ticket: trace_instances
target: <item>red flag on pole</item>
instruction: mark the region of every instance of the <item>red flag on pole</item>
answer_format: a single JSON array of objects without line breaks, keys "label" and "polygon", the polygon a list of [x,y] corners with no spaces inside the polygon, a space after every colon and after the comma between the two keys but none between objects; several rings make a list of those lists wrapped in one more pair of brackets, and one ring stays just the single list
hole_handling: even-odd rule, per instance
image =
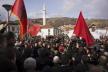
[{"label": "red flag on pole", "polygon": [[36,25],[36,24],[32,26],[28,29],[29,34],[32,36],[32,37],[37,35],[41,28],[40,25]]},{"label": "red flag on pole", "polygon": [[17,17],[19,20],[20,25],[19,26],[19,30],[20,28],[19,33],[20,39],[23,39],[25,35],[25,34],[27,31],[27,16],[25,7],[24,2],[23,0],[16,0],[13,6],[12,7],[12,12],[16,17],[17,15]]},{"label": "red flag on pole", "polygon": [[78,19],[76,23],[76,26],[74,28],[74,32],[73,32],[76,36],[81,37],[86,41],[86,43],[88,46],[93,45],[94,41],[94,39],[91,34],[87,25],[82,14],[82,13],[81,11]]}]

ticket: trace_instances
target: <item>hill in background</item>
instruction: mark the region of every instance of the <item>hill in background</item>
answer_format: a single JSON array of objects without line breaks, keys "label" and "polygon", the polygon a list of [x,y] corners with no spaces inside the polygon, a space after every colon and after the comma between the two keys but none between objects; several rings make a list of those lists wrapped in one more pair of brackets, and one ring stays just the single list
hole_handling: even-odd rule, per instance
[{"label": "hill in background", "polygon": [[[56,17],[54,18],[46,18],[46,25],[49,25],[53,27],[57,27],[67,25],[75,25],[77,18],[73,18],[63,17]],[[88,25],[88,26],[95,25],[98,27],[96,28],[101,28],[108,27],[108,19],[87,19],[85,20]],[[30,25],[31,24],[36,24],[37,23],[42,25],[42,18],[37,18],[39,19],[28,19]],[[11,21],[11,23],[17,24],[20,22],[17,20],[15,21]],[[0,22],[1,23],[2,23],[4,22]]]},{"label": "hill in background", "polygon": [[[46,24],[49,25],[54,26],[52,27],[57,27],[65,25],[75,25],[77,18],[73,18],[63,17],[58,17],[54,18],[47,18],[46,21],[47,21]],[[90,26],[91,25],[95,25],[99,28],[103,28],[107,26],[108,26],[108,19],[87,19],[85,20],[88,25]],[[31,22],[35,23],[33,24],[38,23],[42,25],[42,18],[38,18],[40,19],[29,19],[33,21]]]}]

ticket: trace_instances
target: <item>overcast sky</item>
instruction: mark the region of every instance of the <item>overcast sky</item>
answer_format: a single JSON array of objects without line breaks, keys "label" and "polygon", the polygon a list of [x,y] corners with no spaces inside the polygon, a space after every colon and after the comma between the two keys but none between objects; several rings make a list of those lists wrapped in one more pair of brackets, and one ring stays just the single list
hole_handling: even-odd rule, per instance
[{"label": "overcast sky", "polygon": [[[79,14],[80,11],[82,11],[85,18],[95,18],[108,19],[108,0],[24,0],[25,4],[28,17],[29,18],[38,18],[42,17],[42,11],[43,3],[47,4],[46,5],[47,13],[47,17],[66,17],[77,18]],[[7,13],[5,9],[1,6],[4,4],[11,4],[11,5],[13,4],[15,0],[0,0],[0,19],[5,20],[6,18],[6,13]]]}]

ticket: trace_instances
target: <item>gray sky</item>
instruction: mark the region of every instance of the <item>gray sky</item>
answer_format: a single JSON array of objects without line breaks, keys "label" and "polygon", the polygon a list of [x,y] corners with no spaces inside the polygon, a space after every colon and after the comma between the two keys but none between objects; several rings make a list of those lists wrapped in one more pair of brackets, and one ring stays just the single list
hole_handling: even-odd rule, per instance
[{"label": "gray sky", "polygon": [[[24,0],[25,4],[28,17],[29,18],[38,18],[42,17],[42,6],[44,2],[46,5],[47,13],[47,17],[69,17],[73,18],[73,17],[77,18],[79,14],[80,11],[82,11],[85,18],[97,18],[108,19],[108,0]],[[6,14],[7,14],[6,10],[1,6],[4,4],[11,4],[11,5],[13,4],[15,0],[0,0],[0,19],[5,20],[7,16]],[[10,19],[13,20],[13,17]]]}]

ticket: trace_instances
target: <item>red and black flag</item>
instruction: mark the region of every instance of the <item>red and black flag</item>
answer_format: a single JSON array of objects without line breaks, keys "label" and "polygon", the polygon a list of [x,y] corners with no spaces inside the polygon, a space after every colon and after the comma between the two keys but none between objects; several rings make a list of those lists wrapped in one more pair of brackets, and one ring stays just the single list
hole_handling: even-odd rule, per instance
[{"label": "red and black flag", "polygon": [[20,25],[19,26],[19,34],[21,41],[23,39],[27,31],[27,15],[25,7],[24,2],[23,0],[16,0],[13,6],[12,7],[12,12],[16,17],[17,15],[17,17],[19,20]]}]

